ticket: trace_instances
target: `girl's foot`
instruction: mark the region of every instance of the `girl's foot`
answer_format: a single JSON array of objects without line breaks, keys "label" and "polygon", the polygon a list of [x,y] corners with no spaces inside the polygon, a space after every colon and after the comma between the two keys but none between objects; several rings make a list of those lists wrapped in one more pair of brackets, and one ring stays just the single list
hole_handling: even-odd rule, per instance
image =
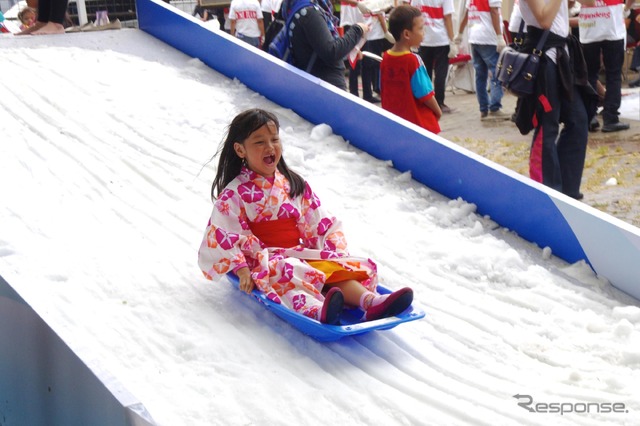
[{"label": "girl's foot", "polygon": [[344,297],[342,291],[336,287],[331,287],[327,293],[321,310],[320,318],[320,322],[331,325],[338,325],[344,305]]},{"label": "girl's foot", "polygon": [[378,303],[374,303],[366,310],[365,317],[365,321],[370,321],[393,316],[398,315],[409,307],[413,300],[413,292],[411,288],[407,287],[396,291],[386,296],[386,298]]}]

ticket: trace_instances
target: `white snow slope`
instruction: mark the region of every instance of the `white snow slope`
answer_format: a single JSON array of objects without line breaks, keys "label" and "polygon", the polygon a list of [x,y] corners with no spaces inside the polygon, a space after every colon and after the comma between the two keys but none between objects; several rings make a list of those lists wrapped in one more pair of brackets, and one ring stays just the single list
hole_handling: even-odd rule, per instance
[{"label": "white snow slope", "polygon": [[[112,32],[68,34],[60,36],[0,37],[1,84],[0,105],[0,272],[81,356],[96,359],[144,404],[159,425],[306,425],[329,424],[368,425],[640,425],[640,304],[596,277],[585,263],[569,265],[475,213],[475,205],[448,199],[346,143],[325,125],[315,126],[140,31],[131,29]],[[232,117],[248,107],[270,108],[280,116],[286,160],[307,178],[324,203],[345,223],[351,252],[377,260],[382,281],[391,288],[412,285],[427,317],[394,329],[325,344],[306,337],[233,288],[224,279],[213,283],[204,279],[197,265],[197,250],[210,213],[210,187],[217,161],[211,159]]]}]

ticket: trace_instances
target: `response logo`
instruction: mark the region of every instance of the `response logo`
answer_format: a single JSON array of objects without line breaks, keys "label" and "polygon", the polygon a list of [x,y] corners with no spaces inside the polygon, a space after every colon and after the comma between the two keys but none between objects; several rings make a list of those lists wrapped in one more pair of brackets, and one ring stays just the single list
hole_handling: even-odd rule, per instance
[{"label": "response logo", "polygon": [[516,394],[512,396],[518,400],[518,405],[529,412],[536,413],[558,414],[563,415],[571,413],[585,414],[586,413],[627,413],[629,412],[624,403],[618,402],[603,402],[599,403],[595,402],[535,402],[532,396]]}]

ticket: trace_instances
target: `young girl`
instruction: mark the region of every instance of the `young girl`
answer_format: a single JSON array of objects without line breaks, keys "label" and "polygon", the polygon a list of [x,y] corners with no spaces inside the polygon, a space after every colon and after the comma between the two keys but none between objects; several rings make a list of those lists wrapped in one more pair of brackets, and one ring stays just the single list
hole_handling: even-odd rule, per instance
[{"label": "young girl", "polygon": [[238,274],[241,290],[249,293],[256,287],[274,301],[282,304],[304,315],[328,324],[338,324],[344,303],[363,308],[366,321],[396,315],[412,304],[413,294],[411,288],[404,288],[388,295],[374,294],[377,283],[376,265],[371,260],[350,256],[340,222],[323,209],[320,201],[303,178],[288,168],[282,154],[277,116],[261,109],[251,109],[238,114],[230,124],[226,137],[218,151],[220,157],[216,176],[211,191],[214,207],[199,252],[199,266],[209,280],[216,274],[231,272]]},{"label": "young girl", "polygon": [[31,27],[36,21],[36,10],[30,7],[26,7],[20,11],[17,16],[21,23],[20,27],[19,27],[21,31]]}]

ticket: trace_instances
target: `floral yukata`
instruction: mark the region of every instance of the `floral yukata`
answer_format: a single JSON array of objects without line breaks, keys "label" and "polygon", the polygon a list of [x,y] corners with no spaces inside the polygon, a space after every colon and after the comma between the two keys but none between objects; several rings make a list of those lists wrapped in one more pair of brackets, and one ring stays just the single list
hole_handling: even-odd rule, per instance
[{"label": "floral yukata", "polygon": [[[348,278],[358,277],[363,286],[371,291],[375,291],[377,284],[376,265],[372,260],[349,256],[340,222],[321,207],[320,201],[306,182],[304,193],[292,199],[289,195],[290,186],[286,177],[278,171],[271,180],[243,167],[240,174],[221,192],[216,200],[199,252],[199,264],[205,276],[210,280],[217,274],[224,274],[247,266],[258,289],[266,294],[273,302],[281,303],[299,313],[318,320],[324,299],[321,292],[326,282],[333,282]],[[286,247],[270,246],[255,235],[252,229],[264,224],[287,228],[295,234]],[[279,229],[276,234],[283,234]]]}]

